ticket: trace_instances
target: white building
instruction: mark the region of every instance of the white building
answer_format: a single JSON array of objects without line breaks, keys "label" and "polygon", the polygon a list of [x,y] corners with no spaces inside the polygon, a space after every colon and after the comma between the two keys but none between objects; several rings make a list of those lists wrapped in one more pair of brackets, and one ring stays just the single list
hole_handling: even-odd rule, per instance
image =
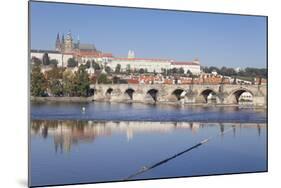
[{"label": "white building", "polygon": [[67,65],[67,63],[69,58],[73,58],[74,57],[72,53],[63,53],[63,54],[57,51],[45,50],[31,50],[31,55],[30,53],[31,60],[34,56],[35,57],[41,60],[42,62],[43,56],[46,52],[47,53],[49,57],[50,60],[54,59],[57,60],[58,64],[57,66],[60,67],[64,66],[65,68]]},{"label": "white building", "polygon": [[125,71],[128,67],[132,70],[138,70],[143,69],[148,71],[149,72],[162,72],[162,69],[168,69],[171,67],[170,64],[171,61],[170,60],[158,59],[154,59],[136,58],[112,58],[112,60],[106,64],[112,69],[115,70],[116,67],[119,63],[121,67],[121,71]]},{"label": "white building", "polygon": [[[112,56],[112,54],[88,52],[66,53],[62,53],[58,51],[44,50],[31,50],[31,59],[35,57],[43,61],[43,56],[46,52],[48,55],[50,60],[55,59],[58,63],[57,67],[67,67],[68,61],[71,58],[76,58],[79,64],[84,64],[88,61],[92,62],[93,60],[99,64],[104,66],[108,66],[114,71],[119,63],[121,67],[121,71],[126,71],[129,67],[131,71],[132,70],[138,70],[142,69],[148,72],[155,72],[159,73],[163,72],[163,69],[167,69],[165,70],[176,68],[178,69],[183,68],[185,74],[188,70],[194,74],[200,74],[200,63],[197,59],[191,62],[179,62],[169,59],[164,59],[142,58],[134,58],[134,51],[129,51],[128,58],[117,58]],[[93,72],[90,73],[93,74]]]},{"label": "white building", "polygon": [[169,59],[163,59],[143,58],[135,58],[135,56],[134,52],[130,50],[127,58],[116,58],[112,57],[107,63],[107,67],[108,65],[113,71],[119,63],[121,67],[121,71],[125,71],[129,68],[132,70],[138,70],[143,69],[148,71],[149,72],[154,72],[161,73],[164,69],[168,70],[169,69],[177,68],[178,69],[183,68],[185,73],[189,70],[191,73],[196,74],[200,74],[200,63],[198,59],[193,60],[195,61],[189,62],[179,62]]},{"label": "white building", "polygon": [[170,63],[171,69],[176,68],[178,69],[183,68],[185,73],[189,70],[192,74],[200,74],[200,64],[198,60],[194,60],[193,62],[177,62],[173,61]]}]

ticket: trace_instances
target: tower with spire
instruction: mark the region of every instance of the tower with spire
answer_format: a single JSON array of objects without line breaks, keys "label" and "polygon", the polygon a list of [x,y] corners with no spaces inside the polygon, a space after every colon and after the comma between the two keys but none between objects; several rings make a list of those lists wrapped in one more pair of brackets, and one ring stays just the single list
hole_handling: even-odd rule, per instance
[{"label": "tower with spire", "polygon": [[61,51],[61,43],[59,33],[58,33],[56,38],[55,49],[57,51]]},{"label": "tower with spire", "polygon": [[73,41],[72,36],[70,31],[69,31],[66,36],[66,38],[64,44],[65,49],[63,50],[66,52],[72,52],[73,50]]},{"label": "tower with spire", "polygon": [[135,54],[133,50],[129,50],[128,53],[128,58],[135,58]]},{"label": "tower with spire", "polygon": [[64,34],[62,34],[61,45],[61,51],[64,51],[65,47],[65,45]]}]

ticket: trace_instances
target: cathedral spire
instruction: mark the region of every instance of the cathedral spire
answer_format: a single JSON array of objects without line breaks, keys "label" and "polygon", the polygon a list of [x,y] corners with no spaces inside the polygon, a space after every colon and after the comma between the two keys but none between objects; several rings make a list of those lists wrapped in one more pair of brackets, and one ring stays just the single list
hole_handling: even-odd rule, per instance
[{"label": "cathedral spire", "polygon": [[61,49],[61,45],[59,33],[57,33],[56,41],[55,46],[56,51],[60,51]]},{"label": "cathedral spire", "polygon": [[65,47],[65,43],[64,34],[62,34],[61,45],[61,51],[64,51]]},{"label": "cathedral spire", "polygon": [[62,34],[62,41],[61,41],[63,45],[64,43],[64,34]]},{"label": "cathedral spire", "polygon": [[77,38],[77,47],[79,50],[80,42],[80,38],[78,33]]}]

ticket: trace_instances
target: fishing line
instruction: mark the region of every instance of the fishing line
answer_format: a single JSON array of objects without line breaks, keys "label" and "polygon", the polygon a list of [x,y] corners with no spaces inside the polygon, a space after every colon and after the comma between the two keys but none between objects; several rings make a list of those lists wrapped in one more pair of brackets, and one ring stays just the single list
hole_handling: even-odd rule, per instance
[{"label": "fishing line", "polygon": [[128,180],[133,178],[133,177],[137,176],[154,168],[168,162],[169,161],[178,157],[183,154],[188,152],[208,142],[212,139],[216,137],[220,136],[234,129],[233,128],[233,127],[230,128],[214,136],[208,137],[210,138],[205,139],[194,145],[180,152],[175,154],[172,156],[158,162],[151,165],[147,167],[148,166],[143,166],[140,170],[124,179],[124,180]]}]

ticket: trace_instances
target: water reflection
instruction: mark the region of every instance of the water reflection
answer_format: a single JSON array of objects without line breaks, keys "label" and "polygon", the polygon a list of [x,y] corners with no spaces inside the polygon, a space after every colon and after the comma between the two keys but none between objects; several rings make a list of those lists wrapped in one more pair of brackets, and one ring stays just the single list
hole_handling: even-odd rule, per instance
[{"label": "water reflection", "polygon": [[236,134],[237,130],[250,129],[257,129],[257,135],[260,136],[262,130],[267,124],[247,123],[211,123],[189,122],[154,122],[114,121],[75,121],[67,120],[69,121],[53,120],[33,120],[31,126],[31,136],[39,136],[46,139],[46,138],[51,137],[53,138],[55,151],[63,152],[65,151],[70,152],[72,147],[81,143],[89,142],[90,143],[95,141],[99,137],[107,137],[116,134],[120,133],[126,136],[127,141],[129,142],[133,139],[135,135],[140,134],[158,133],[162,134],[166,134],[171,133],[175,131],[188,131],[192,133],[192,134],[196,134],[206,128],[211,128],[209,127],[217,128],[220,133],[224,132],[228,128],[232,127],[233,136],[237,135]]}]

